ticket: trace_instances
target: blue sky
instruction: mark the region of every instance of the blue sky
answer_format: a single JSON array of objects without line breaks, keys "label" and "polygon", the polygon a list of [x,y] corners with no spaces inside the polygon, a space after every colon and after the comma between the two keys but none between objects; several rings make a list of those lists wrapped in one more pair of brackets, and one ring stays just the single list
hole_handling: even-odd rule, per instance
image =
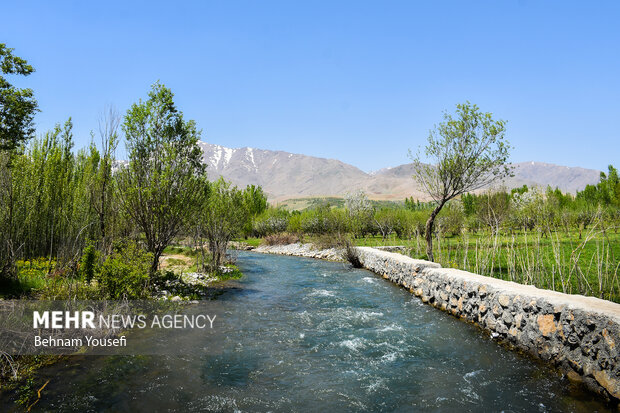
[{"label": "blue sky", "polygon": [[15,85],[33,87],[42,112],[35,117],[39,134],[71,116],[74,120],[77,148],[87,144],[105,105],[115,105],[122,114],[137,99],[146,97],[151,84],[158,80],[172,89],[185,118],[196,119],[205,141],[231,147],[249,146],[340,159],[367,171],[408,162],[407,151],[425,143],[430,128],[441,120],[442,110],[452,111],[456,103],[468,100],[508,122],[508,137],[514,148],[511,159],[516,162],[530,160],[605,170],[608,163],[620,164],[620,2],[518,1],[374,1],[276,1],[124,2],[56,2],[16,1],[3,3],[0,39],[32,64],[38,72],[25,79],[11,78]]}]

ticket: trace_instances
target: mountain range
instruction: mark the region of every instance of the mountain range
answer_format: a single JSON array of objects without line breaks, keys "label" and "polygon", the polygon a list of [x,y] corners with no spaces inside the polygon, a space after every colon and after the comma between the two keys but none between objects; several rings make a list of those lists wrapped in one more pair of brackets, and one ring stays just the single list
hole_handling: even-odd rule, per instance
[{"label": "mountain range", "polygon": [[[203,152],[203,160],[207,165],[208,173],[212,180],[222,176],[241,188],[249,184],[261,185],[271,202],[294,198],[326,196],[341,196],[348,192],[359,190],[365,191],[371,199],[400,200],[410,196],[422,200],[429,199],[412,178],[414,164],[405,164],[368,173],[341,161],[279,151],[252,148],[248,147],[233,149],[200,141],[199,145]],[[600,171],[576,167],[570,167],[538,162],[523,162],[514,164],[514,177],[508,178],[501,184],[507,188],[521,187],[522,185],[559,188],[563,191],[573,193],[599,181]]]}]

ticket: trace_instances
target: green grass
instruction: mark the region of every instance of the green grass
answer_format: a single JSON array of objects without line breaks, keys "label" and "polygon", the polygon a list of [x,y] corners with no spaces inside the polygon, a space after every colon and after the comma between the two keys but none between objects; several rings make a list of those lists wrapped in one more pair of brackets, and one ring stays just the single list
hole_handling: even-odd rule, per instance
[{"label": "green grass", "polygon": [[243,277],[243,273],[240,271],[238,267],[232,264],[229,264],[225,266],[234,270],[232,272],[224,273],[219,272],[215,274],[219,281],[223,281],[233,279],[239,279]]},{"label": "green grass", "polygon": [[262,240],[261,238],[238,238],[233,240],[236,242],[243,243],[254,247],[258,247],[260,244]]},{"label": "green grass", "polygon": [[169,258],[167,261],[168,266],[184,266],[186,262],[184,260],[173,258]]},{"label": "green grass", "polygon": [[199,251],[193,248],[184,246],[174,245],[173,246],[169,246],[164,249],[164,254],[169,254],[167,255],[175,254],[179,254],[184,255],[190,257],[196,257],[199,253]]},{"label": "green grass", "polygon": [[[345,203],[345,199],[341,197],[308,197],[306,198],[291,198],[277,203],[277,206],[285,209],[289,211],[302,211],[306,209],[310,209],[328,205],[332,207],[343,208]],[[380,200],[370,200],[371,205],[378,209],[387,208],[395,208],[402,207],[404,203],[402,201]]]},{"label": "green grass", "polygon": [[20,260],[16,262],[17,277],[13,279],[0,279],[0,295],[3,298],[17,298],[27,296],[37,290],[41,289],[46,286],[50,279],[49,272],[54,269],[56,263],[52,260],[51,262],[45,258],[27,260]]},{"label": "green grass", "polygon": [[[526,233],[521,232],[505,233],[494,235],[488,232],[447,237],[435,238],[433,251],[436,261],[446,267],[457,268],[484,275],[568,293],[589,295],[620,302],[620,233],[599,231],[585,232],[581,240],[578,233],[553,232],[547,235],[535,231]],[[368,237],[354,240],[357,246],[377,246],[402,245],[410,248],[410,255],[415,258],[425,259],[426,244],[422,237],[404,240],[392,236],[383,241],[381,237]]]}]

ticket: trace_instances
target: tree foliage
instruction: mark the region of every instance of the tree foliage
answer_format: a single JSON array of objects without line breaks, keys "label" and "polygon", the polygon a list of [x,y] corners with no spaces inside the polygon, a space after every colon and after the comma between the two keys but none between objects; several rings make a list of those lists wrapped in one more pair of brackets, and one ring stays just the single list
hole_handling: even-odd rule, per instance
[{"label": "tree foliage", "polygon": [[416,157],[412,156],[414,163],[414,177],[420,184],[424,190],[436,203],[436,207],[431,214],[426,224],[427,257],[433,261],[432,242],[433,224],[438,213],[448,201],[468,192],[484,187],[510,174],[510,169],[506,163],[508,159],[510,146],[505,138],[505,121],[492,119],[492,113],[484,113],[474,104],[467,103],[457,104],[455,116],[444,112],[444,121],[430,131],[424,155],[432,164],[423,163],[419,151]]},{"label": "tree foliage", "polygon": [[182,114],[175,106],[171,90],[159,83],[154,83],[146,101],[133,104],[126,114],[122,127],[125,134],[129,164],[120,170],[117,177],[120,199],[124,209],[145,236],[147,248],[153,255],[151,272],[157,271],[159,259],[165,248],[181,230],[188,219],[196,210],[199,200],[198,191],[206,169],[201,160],[202,153],[197,143],[199,135],[194,121],[185,121]]},{"label": "tree foliage", "polygon": [[[35,131],[33,123],[33,119],[37,109],[37,102],[34,97],[33,91],[29,88],[23,89],[17,88],[9,83],[5,77],[0,75],[0,150],[10,150],[14,149],[33,137]],[[5,43],[0,43],[0,70],[2,75],[17,75],[28,76],[36,70],[25,60],[12,54],[14,49],[7,47]]]},{"label": "tree foliage", "polygon": [[[247,194],[220,178],[217,182],[209,183],[202,183],[209,186],[202,191],[208,193],[207,201],[200,209],[198,220],[198,229],[200,236],[207,239],[211,258],[211,265],[213,270],[219,270],[226,252],[227,246],[231,239],[241,233],[250,215],[249,210],[245,201]],[[207,262],[203,260],[203,267]]]},{"label": "tree foliage", "polygon": [[618,170],[612,165],[608,165],[608,173],[601,172],[599,184],[593,185],[587,185],[583,191],[577,193],[577,199],[587,203],[593,206],[597,205],[606,206],[612,205],[620,208],[620,180]]}]

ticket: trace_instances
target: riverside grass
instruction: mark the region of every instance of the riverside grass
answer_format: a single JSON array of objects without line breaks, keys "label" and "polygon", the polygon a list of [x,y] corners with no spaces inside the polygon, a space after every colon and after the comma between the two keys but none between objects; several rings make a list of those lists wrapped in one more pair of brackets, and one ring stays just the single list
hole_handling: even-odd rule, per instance
[{"label": "riverside grass", "polygon": [[[455,268],[483,275],[566,293],[593,296],[620,303],[620,235],[617,228],[603,230],[595,226],[583,232],[580,239],[578,231],[512,231],[465,233],[455,236],[436,236],[433,247],[436,261],[444,267]],[[408,239],[400,239],[393,235],[384,240],[379,236],[359,238],[354,240],[356,246],[405,246],[409,255],[414,258],[425,258],[426,245],[423,237],[419,236]]]}]

